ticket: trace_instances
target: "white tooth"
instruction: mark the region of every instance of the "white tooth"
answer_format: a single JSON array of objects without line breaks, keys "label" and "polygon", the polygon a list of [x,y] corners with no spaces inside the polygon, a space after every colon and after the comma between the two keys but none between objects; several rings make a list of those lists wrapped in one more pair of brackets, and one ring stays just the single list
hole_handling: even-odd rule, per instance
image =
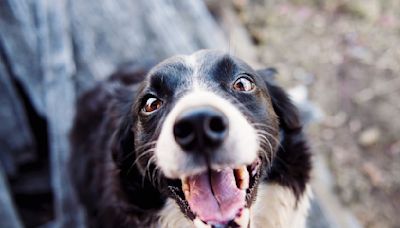
[{"label": "white tooth", "polygon": [[257,170],[255,169],[253,170],[252,171],[252,176],[255,176],[257,174]]},{"label": "white tooth", "polygon": [[237,178],[238,183],[237,183],[239,188],[243,190],[247,189],[249,186],[249,174],[247,170],[246,166],[242,166],[239,168],[234,170],[236,178]]},{"label": "white tooth", "polygon": [[181,178],[182,184],[182,190],[185,191],[189,191],[190,189],[188,181],[188,178],[186,177],[182,179]]},{"label": "white tooth", "polygon": [[186,178],[181,179],[182,183],[182,190],[184,193],[186,199],[188,199],[189,198],[190,188],[188,181],[188,180],[187,176]]},{"label": "white tooth", "polygon": [[234,221],[238,226],[239,224],[239,227],[243,228],[247,228],[249,224],[250,216],[250,212],[249,208],[244,208],[241,213],[240,216],[235,218]]},{"label": "white tooth", "polygon": [[251,175],[254,176],[257,174],[259,165],[260,165],[260,160],[257,160],[256,162],[251,165]]},{"label": "white tooth", "polygon": [[197,228],[211,228],[211,225],[206,224],[198,218],[196,218],[192,221],[194,222],[194,226]]},{"label": "white tooth", "polygon": [[188,200],[190,196],[190,195],[189,191],[184,191],[184,195],[186,200]]}]

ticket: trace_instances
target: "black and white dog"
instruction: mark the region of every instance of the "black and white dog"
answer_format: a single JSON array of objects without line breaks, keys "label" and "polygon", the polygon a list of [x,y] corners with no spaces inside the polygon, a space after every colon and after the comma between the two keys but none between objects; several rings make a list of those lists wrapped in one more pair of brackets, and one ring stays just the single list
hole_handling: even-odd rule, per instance
[{"label": "black and white dog", "polygon": [[80,200],[86,209],[89,226],[97,227],[305,227],[311,191],[308,183],[311,167],[310,155],[297,112],[284,91],[272,82],[275,71],[271,69],[256,71],[241,60],[230,55],[216,51],[204,50],[188,56],[176,56],[163,61],[146,72],[142,69],[121,71],[82,96],[78,102],[77,114],[71,136],[72,146],[71,170]]}]

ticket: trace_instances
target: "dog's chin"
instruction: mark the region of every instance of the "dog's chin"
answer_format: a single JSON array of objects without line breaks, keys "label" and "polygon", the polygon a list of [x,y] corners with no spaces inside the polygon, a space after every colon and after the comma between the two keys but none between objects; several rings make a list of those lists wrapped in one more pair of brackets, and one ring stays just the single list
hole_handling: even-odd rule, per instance
[{"label": "dog's chin", "polygon": [[194,222],[195,227],[248,227],[250,216],[250,207],[255,197],[261,171],[262,163],[262,159],[258,158],[252,164],[233,167],[227,166],[217,170],[209,169],[203,172],[181,178],[180,180],[172,181],[169,186],[173,196],[185,215]]}]

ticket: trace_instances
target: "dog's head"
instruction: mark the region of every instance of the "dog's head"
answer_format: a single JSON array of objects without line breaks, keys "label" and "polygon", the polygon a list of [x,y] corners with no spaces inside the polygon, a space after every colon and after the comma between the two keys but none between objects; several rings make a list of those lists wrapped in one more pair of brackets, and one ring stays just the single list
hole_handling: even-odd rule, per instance
[{"label": "dog's head", "polygon": [[274,158],[274,154],[279,143],[279,133],[282,127],[298,127],[297,115],[283,91],[269,82],[273,70],[256,71],[239,59],[217,51],[200,51],[188,56],[179,56],[170,58],[152,68],[138,90],[135,103],[130,114],[134,116],[129,133],[130,137],[134,137],[134,159],[130,165],[135,165],[145,178],[151,180],[155,186],[175,199],[184,214],[197,225],[220,225],[246,227],[249,222],[249,211],[255,198],[259,180],[267,174]]}]

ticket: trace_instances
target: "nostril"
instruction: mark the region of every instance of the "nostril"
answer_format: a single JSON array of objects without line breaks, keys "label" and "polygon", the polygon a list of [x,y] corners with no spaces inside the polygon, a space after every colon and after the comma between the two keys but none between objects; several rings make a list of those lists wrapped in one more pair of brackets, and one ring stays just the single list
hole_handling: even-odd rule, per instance
[{"label": "nostril", "polygon": [[178,143],[183,146],[190,144],[194,139],[195,135],[194,134],[194,127],[191,122],[187,121],[180,121],[174,125],[174,135]]},{"label": "nostril", "polygon": [[208,121],[205,121],[204,129],[205,137],[206,140],[210,145],[215,146],[220,145],[223,141],[226,135],[228,126],[227,125],[227,121],[223,116],[215,115],[210,117],[209,117]]},{"label": "nostril", "polygon": [[215,117],[211,117],[211,119],[209,121],[209,126],[210,130],[216,133],[224,133],[226,129],[226,122],[223,117],[217,116],[213,116]]}]

